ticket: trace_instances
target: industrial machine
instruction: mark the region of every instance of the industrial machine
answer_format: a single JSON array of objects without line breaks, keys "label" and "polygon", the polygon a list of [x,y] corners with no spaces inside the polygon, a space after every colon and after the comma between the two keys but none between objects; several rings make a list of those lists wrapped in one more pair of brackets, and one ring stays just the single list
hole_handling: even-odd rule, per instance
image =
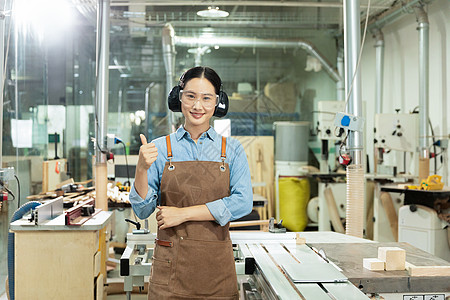
[{"label": "industrial machine", "polygon": [[400,194],[393,194],[389,192],[381,192],[380,187],[387,182],[404,183],[410,180],[417,178],[418,170],[415,162],[419,160],[417,155],[419,124],[418,114],[398,113],[375,114],[374,153],[374,174],[368,178],[375,181],[373,212],[373,239],[381,242],[398,241],[398,216],[400,207],[404,205],[404,197]]},{"label": "industrial machine", "polygon": [[274,122],[275,138],[275,179],[276,201],[276,219],[283,219],[283,216],[280,217],[279,180],[282,177],[304,177],[307,172],[304,168],[308,165],[308,150],[309,130],[310,122]]},{"label": "industrial machine", "polygon": [[[450,294],[448,287],[450,275],[437,275],[429,277],[413,277],[407,270],[397,271],[369,271],[363,267],[363,258],[377,256],[378,247],[395,246],[405,250],[408,263],[419,265],[424,262],[442,268],[450,269],[450,263],[429,254],[406,243],[379,243],[334,232],[285,232],[277,230],[273,232],[258,232],[231,231],[230,235],[233,245],[237,277],[240,288],[240,299],[299,299],[314,300],[319,299],[350,300],[369,299],[369,296],[387,300],[406,299],[446,299]],[[150,270],[155,236],[146,229],[141,229],[137,222],[133,222],[138,228],[128,235],[127,247],[121,258],[120,271],[125,280],[124,288],[127,293],[127,299],[130,300],[133,286],[143,287]],[[406,298],[415,296],[423,298]]]},{"label": "industrial machine", "polygon": [[144,229],[139,228],[141,227],[140,222],[135,222],[126,218],[126,221],[135,225],[137,227],[131,233],[127,233],[127,246],[120,259],[120,275],[124,277],[124,291],[126,292],[127,300],[131,300],[131,292],[133,291],[133,287],[137,286],[141,291],[144,287],[145,277],[150,276],[151,260],[153,253],[155,238],[155,234],[152,234],[148,228],[148,221],[146,218]]},{"label": "industrial machine", "polygon": [[[340,142],[335,142],[344,138],[338,129],[335,123],[336,118],[336,114],[345,110],[345,101],[318,101],[318,108],[317,135],[321,142],[320,174],[312,174],[318,181],[318,227],[319,231],[330,231],[332,225],[335,232],[344,233],[343,225],[340,220],[345,218],[346,212],[346,193],[345,174],[339,174],[331,171],[336,170],[337,160],[339,154]],[[335,143],[333,153],[329,155],[330,142]]]},{"label": "industrial machine", "polygon": [[399,208],[398,219],[398,238],[399,242],[407,242],[416,247],[446,260],[450,261],[450,244],[448,236],[450,223],[450,190],[446,189],[440,190],[428,190],[406,189],[395,186],[386,185],[381,187],[381,193],[401,194],[404,199],[404,205]]},{"label": "industrial machine", "polygon": [[334,232],[302,232],[299,240],[298,233],[292,232],[274,234],[267,232],[231,232],[231,238],[235,247],[236,269],[238,276],[238,281],[242,282],[241,299],[333,299],[337,300],[380,299],[390,300],[403,299],[446,299],[450,294],[448,289],[449,275],[425,277],[419,277],[411,276],[406,270],[398,271],[369,271],[363,267],[363,258],[370,257],[376,257],[379,246],[398,246],[406,251],[407,261],[414,264],[424,261],[439,268],[450,268],[450,264],[421,250],[404,243],[379,243]]},{"label": "industrial machine", "polygon": [[334,123],[336,113],[340,112],[345,110],[345,101],[318,101],[318,113],[317,130],[318,138],[321,142],[321,150],[320,171],[323,173],[327,173],[335,168],[336,162],[336,153],[331,156],[331,162],[329,162],[329,142],[336,141],[340,139],[336,131],[336,127]]},{"label": "industrial machine", "polygon": [[426,206],[418,205],[405,205],[400,208],[399,213],[399,241],[403,242],[407,242],[416,247],[448,261],[450,261],[450,243],[448,239],[449,231],[448,226],[449,228],[450,223],[438,217],[438,214],[435,209]]},{"label": "industrial machine", "polygon": [[8,187],[8,182],[14,178],[14,169],[12,168],[0,168],[0,212],[1,212],[4,202],[9,201],[9,196],[13,197],[12,198],[11,200],[15,200],[15,196],[13,193]]},{"label": "industrial machine", "polygon": [[[418,168],[415,163],[418,159],[417,146],[418,148],[419,118],[418,114],[395,113],[397,114],[375,114],[375,133],[374,137],[375,151],[375,162],[374,167],[377,174],[397,175],[399,173],[409,174],[414,175],[418,175]],[[392,151],[394,155],[389,154],[390,157],[385,157],[385,154]],[[403,165],[400,170],[399,165]]]}]

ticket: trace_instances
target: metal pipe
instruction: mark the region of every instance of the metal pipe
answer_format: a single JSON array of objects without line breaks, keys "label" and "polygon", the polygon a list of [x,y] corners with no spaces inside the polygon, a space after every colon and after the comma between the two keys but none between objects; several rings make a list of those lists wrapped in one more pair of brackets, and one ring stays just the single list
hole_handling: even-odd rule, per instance
[{"label": "metal pipe", "polygon": [[189,37],[175,36],[174,39],[175,45],[189,47],[193,47],[208,46],[212,47],[216,46],[225,47],[238,47],[261,48],[299,48],[304,50],[309,54],[317,58],[320,62],[325,70],[336,83],[342,79],[336,69],[332,67],[328,61],[310,42],[302,40],[263,39],[238,37],[216,37],[212,38],[196,37]]},{"label": "metal pipe", "polygon": [[384,35],[380,29],[376,28],[377,29],[372,30],[373,36],[376,41],[375,45],[376,51],[376,71],[375,92],[375,113],[378,114],[382,113],[382,103],[383,89],[384,67]]},{"label": "metal pipe", "polygon": [[[349,103],[346,108],[347,112],[358,117],[362,117],[361,78],[358,64],[358,60],[360,49],[360,5],[359,0],[344,0],[344,35],[345,69],[345,94]],[[349,131],[348,136],[348,143],[351,156],[353,160],[352,165],[347,166],[347,190],[346,197],[347,201],[346,212],[346,234],[358,237],[363,237],[364,203],[364,192],[365,186],[363,162],[363,133],[359,131]]]},{"label": "metal pipe", "polygon": [[145,133],[146,137],[149,137],[149,132],[148,130],[149,124],[150,119],[148,115],[149,113],[149,96],[150,90],[154,87],[156,83],[154,82],[152,82],[146,87],[145,92],[145,119],[146,117],[145,126]]},{"label": "metal pipe", "polygon": [[428,127],[429,105],[429,32],[429,23],[427,14],[421,5],[415,7],[415,10],[418,23],[419,39],[419,136],[420,158],[429,158],[428,147]]},{"label": "metal pipe", "polygon": [[[2,154],[3,126],[3,108],[4,98],[3,94],[4,88],[4,80],[5,82],[4,73],[4,34],[5,16],[2,12],[0,18],[0,167],[1,169],[3,165],[2,162]],[[0,3],[1,7],[3,8],[3,12],[6,10],[5,9],[5,1],[3,0]]]},{"label": "metal pipe", "polygon": [[107,192],[107,172],[106,164],[107,160],[106,153],[107,148],[106,144],[107,126],[108,103],[109,83],[109,60],[110,14],[110,0],[99,0],[98,5],[98,10],[102,12],[97,15],[102,20],[97,23],[101,27],[96,29],[99,34],[97,40],[97,53],[96,68],[97,72],[96,85],[96,128],[95,132],[96,143],[95,152],[96,156],[95,177],[96,199],[96,207],[108,211]]},{"label": "metal pipe", "polygon": [[337,92],[337,100],[340,101],[345,101],[345,83],[344,76],[345,78],[344,55],[344,51],[342,47],[339,47],[338,51],[337,60],[337,71],[341,78],[336,84]]},{"label": "metal pipe", "polygon": [[[359,66],[357,70],[358,58],[360,50],[360,31],[359,0],[347,0],[343,3],[345,4],[344,15],[344,45],[346,69],[345,95],[348,97],[347,112],[358,117],[362,117],[361,76]],[[358,131],[350,131],[348,138],[350,154],[354,164],[363,164],[363,133]]]},{"label": "metal pipe", "polygon": [[[405,13],[409,13],[410,10],[420,4],[423,0],[412,0],[407,3],[400,2],[399,1],[397,5],[383,13],[378,17],[369,21],[368,29],[377,28],[382,28],[387,25],[394,22]],[[427,2],[428,6],[433,0],[431,0]]]},{"label": "metal pipe", "polygon": [[107,132],[108,95],[109,89],[109,62],[110,14],[109,0],[98,0],[102,10],[101,19],[101,27],[96,31],[100,32],[97,48],[98,52],[97,61],[97,71],[96,94],[96,105],[97,121],[96,128],[96,143],[99,145],[96,148],[96,163],[106,163],[106,155],[101,150],[106,149],[106,143],[105,139]]},{"label": "metal pipe", "polygon": [[[166,94],[169,94],[173,87],[173,81],[175,70],[175,55],[176,55],[174,39],[175,33],[173,28],[170,24],[166,24],[162,30],[162,48],[164,63],[166,71]],[[174,120],[174,116],[173,112],[169,110],[167,105],[167,116],[168,126],[169,132],[173,132],[175,128]]]}]

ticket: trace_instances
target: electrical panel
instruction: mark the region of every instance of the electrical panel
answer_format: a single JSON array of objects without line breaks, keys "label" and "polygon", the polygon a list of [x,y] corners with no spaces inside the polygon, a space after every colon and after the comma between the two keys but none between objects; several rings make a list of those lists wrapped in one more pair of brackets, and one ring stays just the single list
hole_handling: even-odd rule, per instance
[{"label": "electrical panel", "polygon": [[375,142],[376,147],[407,152],[415,152],[418,146],[419,120],[419,114],[400,114],[375,114]]},{"label": "electrical panel", "polygon": [[338,112],[335,117],[335,121],[334,123],[336,127],[339,127],[345,129],[345,130],[356,131],[362,132],[364,128],[364,118],[347,113],[342,112]]},{"label": "electrical panel", "polygon": [[318,122],[317,126],[318,134],[318,138],[322,140],[336,140],[340,138],[335,135],[335,129],[336,127],[334,123],[335,119],[336,112],[341,112],[345,110],[344,101],[318,101]]}]

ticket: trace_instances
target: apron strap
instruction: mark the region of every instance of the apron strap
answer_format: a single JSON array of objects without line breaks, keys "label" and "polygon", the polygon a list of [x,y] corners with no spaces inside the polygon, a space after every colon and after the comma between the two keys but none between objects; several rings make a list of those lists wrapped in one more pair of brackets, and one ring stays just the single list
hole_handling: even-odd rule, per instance
[{"label": "apron strap", "polygon": [[167,156],[169,161],[169,165],[168,169],[169,171],[173,171],[175,168],[174,164],[173,166],[171,161],[173,157],[172,153],[171,144],[170,135],[167,135],[166,138],[167,152]]},{"label": "apron strap", "polygon": [[167,156],[169,160],[173,157],[172,153],[171,144],[170,135],[167,135],[166,138],[167,152]]},{"label": "apron strap", "polygon": [[226,137],[223,136],[222,138],[222,142],[221,155],[222,161],[224,161],[226,157]]}]

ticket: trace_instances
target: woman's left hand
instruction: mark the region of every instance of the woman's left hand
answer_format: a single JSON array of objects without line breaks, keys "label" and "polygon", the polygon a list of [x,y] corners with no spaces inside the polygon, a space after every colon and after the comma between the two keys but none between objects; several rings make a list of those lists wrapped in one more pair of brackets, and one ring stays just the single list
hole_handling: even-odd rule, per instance
[{"label": "woman's left hand", "polygon": [[159,211],[157,212],[156,217],[157,222],[159,230],[160,229],[164,229],[176,226],[186,221],[186,218],[185,220],[186,215],[183,211],[183,208],[174,207],[168,206],[158,206]]}]

